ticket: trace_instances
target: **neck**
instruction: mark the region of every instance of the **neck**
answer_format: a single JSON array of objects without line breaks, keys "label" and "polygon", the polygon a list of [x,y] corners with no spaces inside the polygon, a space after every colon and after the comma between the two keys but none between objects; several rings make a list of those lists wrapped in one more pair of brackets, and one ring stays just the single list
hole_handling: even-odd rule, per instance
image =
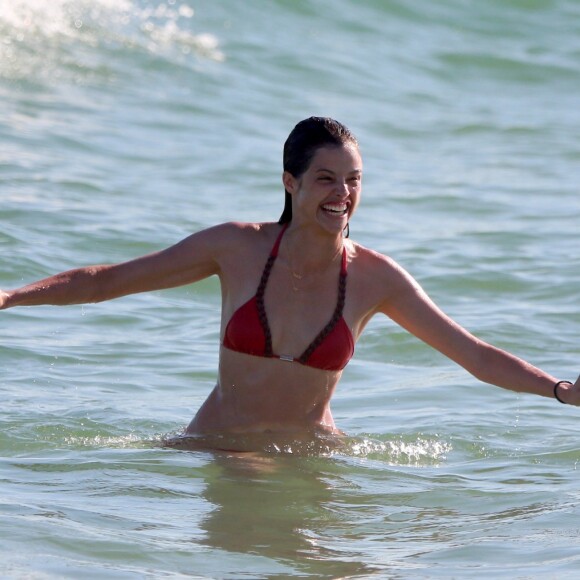
[{"label": "neck", "polygon": [[321,234],[320,231],[314,232],[305,227],[290,223],[282,241],[283,257],[292,271],[294,275],[303,276],[321,272],[340,260],[344,243],[342,235]]}]

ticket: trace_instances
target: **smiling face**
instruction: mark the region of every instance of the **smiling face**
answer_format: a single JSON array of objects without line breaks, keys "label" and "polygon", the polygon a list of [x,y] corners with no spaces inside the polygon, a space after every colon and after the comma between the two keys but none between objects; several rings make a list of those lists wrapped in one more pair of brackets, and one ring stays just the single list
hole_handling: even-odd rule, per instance
[{"label": "smiling face", "polygon": [[340,233],[346,226],[360,200],[362,173],[362,159],[356,145],[347,144],[340,146],[327,146],[317,149],[306,171],[300,176],[294,176],[287,171],[283,175],[283,180],[286,191],[292,195],[293,219],[308,222],[316,223],[330,233]]}]

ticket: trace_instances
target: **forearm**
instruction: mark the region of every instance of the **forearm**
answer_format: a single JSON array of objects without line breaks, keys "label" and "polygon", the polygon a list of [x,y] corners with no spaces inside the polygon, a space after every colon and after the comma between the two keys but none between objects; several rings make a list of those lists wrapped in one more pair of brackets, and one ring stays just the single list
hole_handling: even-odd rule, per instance
[{"label": "forearm", "polygon": [[523,360],[505,351],[490,345],[484,345],[482,349],[478,363],[474,369],[467,369],[480,380],[500,387],[518,392],[525,392],[552,398],[554,385],[560,379],[553,376]]},{"label": "forearm", "polygon": [[93,266],[68,271],[46,278],[14,290],[0,292],[0,310],[18,306],[51,305],[62,305],[77,304],[101,301],[104,297],[100,296],[99,290],[100,286],[99,279],[108,266]]}]

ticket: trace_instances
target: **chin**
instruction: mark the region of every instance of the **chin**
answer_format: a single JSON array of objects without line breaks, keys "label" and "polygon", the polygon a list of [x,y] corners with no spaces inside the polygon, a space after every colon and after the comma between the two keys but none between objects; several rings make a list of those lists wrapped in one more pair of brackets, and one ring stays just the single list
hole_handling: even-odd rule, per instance
[{"label": "chin", "polygon": [[350,218],[348,214],[340,217],[331,217],[324,215],[321,216],[319,223],[324,229],[330,233],[335,234],[341,233],[347,226]]}]

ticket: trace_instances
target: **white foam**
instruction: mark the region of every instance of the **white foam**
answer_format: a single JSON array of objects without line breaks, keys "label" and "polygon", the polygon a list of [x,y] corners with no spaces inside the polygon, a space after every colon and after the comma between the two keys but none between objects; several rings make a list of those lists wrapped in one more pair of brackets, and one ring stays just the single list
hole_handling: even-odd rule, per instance
[{"label": "white foam", "polygon": [[104,436],[100,435],[88,436],[69,436],[64,439],[65,443],[73,447],[95,447],[99,448],[103,447],[110,448],[125,448],[138,447],[147,443],[143,438],[134,434],[128,434],[130,435],[118,436]]},{"label": "white foam", "polygon": [[[112,67],[114,63],[107,55],[99,56],[98,49],[108,50],[111,46],[127,50],[144,50],[153,54],[161,53],[172,58],[191,55],[220,62],[225,59],[216,36],[208,32],[193,33],[189,22],[195,15],[194,9],[185,2],[148,2],[144,7],[130,0],[12,0],[0,3],[0,76],[24,78],[29,75],[38,74],[52,77],[68,64],[78,68],[85,68],[105,62]],[[86,51],[81,55],[76,49],[85,47]]]},{"label": "white foam", "polygon": [[449,443],[435,438],[429,438],[420,436],[410,442],[402,439],[391,441],[381,441],[364,437],[352,440],[349,446],[349,455],[366,457],[376,455],[392,464],[403,465],[430,465],[443,461],[452,448]]}]

